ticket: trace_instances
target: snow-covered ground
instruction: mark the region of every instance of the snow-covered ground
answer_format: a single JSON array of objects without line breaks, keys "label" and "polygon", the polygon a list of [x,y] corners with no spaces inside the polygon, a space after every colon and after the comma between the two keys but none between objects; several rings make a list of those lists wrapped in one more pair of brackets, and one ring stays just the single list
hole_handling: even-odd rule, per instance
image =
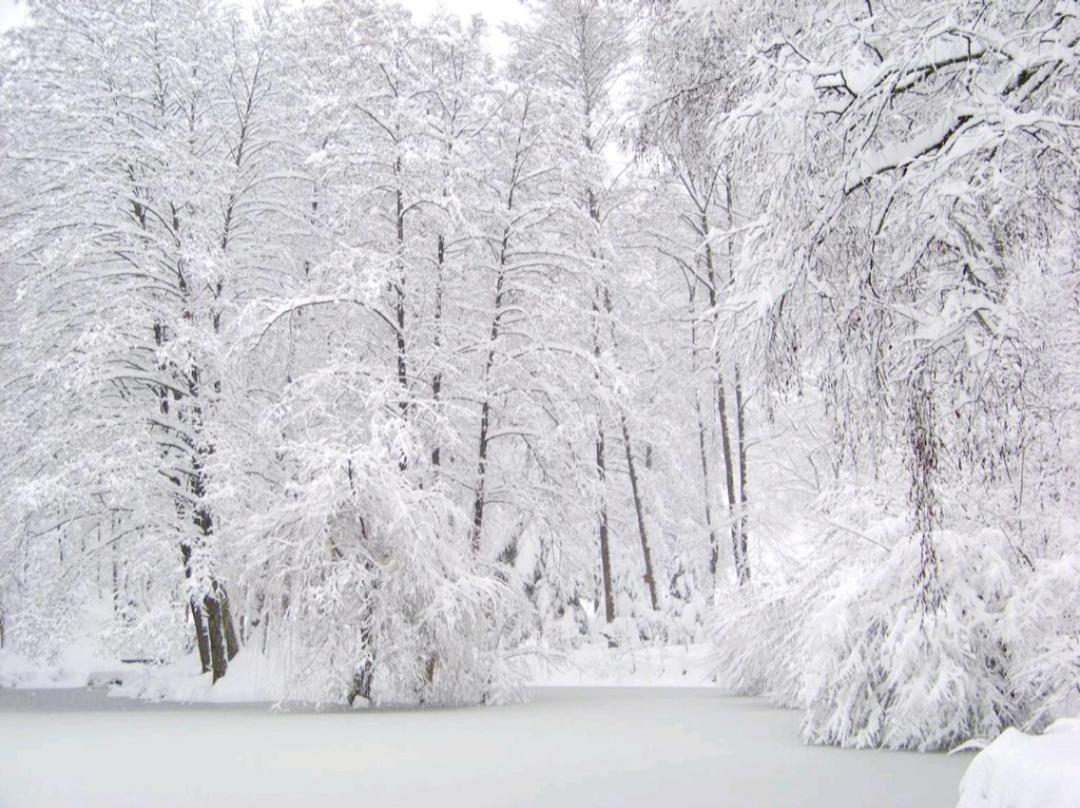
[{"label": "snow-covered ground", "polygon": [[566,655],[538,654],[530,660],[530,683],[542,686],[562,686],[699,687],[712,685],[712,671],[715,666],[715,650],[708,644],[664,645],[624,644],[612,649],[603,644],[583,645]]},{"label": "snow-covered ground", "polygon": [[1040,736],[1031,736],[1009,728],[973,760],[962,782],[959,808],[1074,808],[1080,805],[1080,719],[1059,719]]},{"label": "snow-covered ground", "polygon": [[561,688],[536,688],[529,703],[500,707],[418,711],[286,712],[262,706],[174,705],[108,697],[102,690],[0,690],[0,807],[54,806],[163,808],[207,804],[238,806],[457,806],[667,806],[843,808],[849,806],[954,807],[959,783],[971,755],[863,752],[804,746],[799,739],[797,714],[768,707],[761,700],[725,697],[706,688]]}]

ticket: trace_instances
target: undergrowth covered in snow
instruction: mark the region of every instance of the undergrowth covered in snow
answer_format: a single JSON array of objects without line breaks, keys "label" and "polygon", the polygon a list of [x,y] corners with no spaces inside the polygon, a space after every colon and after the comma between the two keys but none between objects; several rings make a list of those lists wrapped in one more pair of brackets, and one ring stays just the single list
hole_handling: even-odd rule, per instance
[{"label": "undergrowth covered in snow", "polygon": [[1025,565],[1010,560],[1010,548],[1001,533],[987,529],[972,535],[945,530],[934,535],[938,569],[935,601],[928,605],[916,584],[921,563],[919,542],[896,521],[887,521],[859,536],[833,532],[821,553],[787,569],[785,577],[722,593],[715,610],[716,680],[727,692],[768,695],[776,704],[803,709],[803,736],[809,742],[866,748],[947,749],[975,737],[993,737],[1010,725],[1039,730],[1054,718],[1080,712],[1080,593],[1075,585],[1078,560],[1075,554]]}]

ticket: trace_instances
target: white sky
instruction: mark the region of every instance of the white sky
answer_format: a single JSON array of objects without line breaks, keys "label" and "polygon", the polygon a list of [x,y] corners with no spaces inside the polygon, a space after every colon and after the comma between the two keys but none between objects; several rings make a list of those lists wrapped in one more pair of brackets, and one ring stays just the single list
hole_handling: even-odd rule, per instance
[{"label": "white sky", "polygon": [[[427,17],[440,5],[457,13],[467,20],[472,14],[479,13],[486,18],[495,34],[499,24],[506,21],[521,18],[522,12],[517,0],[398,0],[402,5],[414,11],[418,17]],[[5,30],[19,23],[25,17],[25,6],[17,0],[0,0],[0,31]]]},{"label": "white sky", "polygon": [[501,24],[505,22],[523,20],[526,15],[518,0],[397,0],[400,4],[411,10],[419,18],[429,17],[439,6],[454,12],[467,21],[473,14],[481,14],[488,23],[489,27],[487,36],[491,51],[497,59],[507,55],[508,43],[499,30]]},{"label": "white sky", "polygon": [[20,22],[25,14],[25,8],[21,4],[17,4],[14,0],[0,0],[0,31],[6,30]]}]

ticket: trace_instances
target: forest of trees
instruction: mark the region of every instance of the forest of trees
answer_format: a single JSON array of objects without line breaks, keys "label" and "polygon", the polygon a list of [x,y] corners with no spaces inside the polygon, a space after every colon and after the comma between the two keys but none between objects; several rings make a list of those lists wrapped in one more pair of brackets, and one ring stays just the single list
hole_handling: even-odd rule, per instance
[{"label": "forest of trees", "polygon": [[1080,6],[1074,1],[530,0],[524,23],[508,28],[509,55],[493,59],[483,21],[442,13],[422,22],[383,0],[231,7],[212,0],[35,0],[28,24],[5,34],[0,62],[0,647],[43,660],[88,641],[118,659],[178,660],[189,653],[216,682],[239,652],[283,659],[293,696],[350,702],[463,703],[515,698],[530,652],[593,645],[711,643],[718,685],[802,709],[808,742],[937,749],[1014,725],[1038,728],[1080,706],[1080,254]]}]

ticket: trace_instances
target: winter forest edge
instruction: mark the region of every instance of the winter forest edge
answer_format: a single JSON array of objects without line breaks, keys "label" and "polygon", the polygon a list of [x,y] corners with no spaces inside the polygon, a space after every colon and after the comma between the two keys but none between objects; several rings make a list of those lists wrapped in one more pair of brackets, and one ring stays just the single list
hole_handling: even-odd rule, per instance
[{"label": "winter forest edge", "polygon": [[1080,550],[1076,484],[1080,445],[1080,175],[1077,162],[1080,14],[1077,2],[942,2],[532,0],[526,20],[507,29],[508,55],[492,58],[482,23],[441,14],[422,21],[381,0],[233,8],[208,0],[45,0],[0,45],[0,512],[0,651],[47,663],[77,645],[109,658],[191,662],[217,683],[242,654],[274,659],[285,671],[279,699],[382,704],[472,704],[520,699],[532,659],[590,646],[708,644],[717,685],[801,710],[808,743],[941,750],[1015,726],[1035,730],[1080,710]]}]

